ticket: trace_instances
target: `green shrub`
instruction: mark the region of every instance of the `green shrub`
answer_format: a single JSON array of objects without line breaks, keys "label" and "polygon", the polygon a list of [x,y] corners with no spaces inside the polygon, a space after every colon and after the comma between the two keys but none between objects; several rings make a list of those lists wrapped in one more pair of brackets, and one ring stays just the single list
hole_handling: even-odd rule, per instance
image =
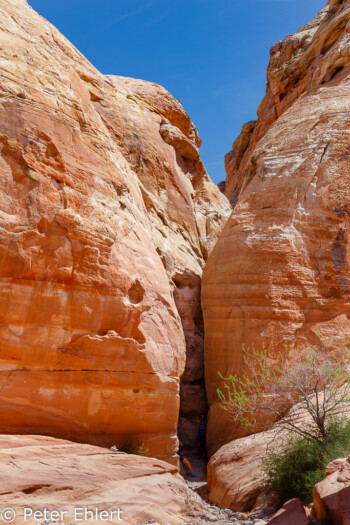
[{"label": "green shrub", "polygon": [[[242,359],[240,367],[236,374],[225,377],[218,371],[218,374],[222,381],[217,391],[220,407],[230,415],[234,423],[249,429],[265,430],[271,427],[275,421],[279,421],[280,427],[306,439],[314,439],[321,442],[327,439],[329,424],[342,407],[350,402],[350,372],[348,368],[350,357],[350,342],[345,340],[342,347],[334,350],[328,345],[310,348],[296,359],[292,346],[286,346],[279,352],[266,348],[262,350],[250,349],[242,345]],[[298,426],[289,416],[288,410],[296,405],[307,411],[310,417],[307,427]]]},{"label": "green shrub", "polygon": [[129,438],[121,449],[122,451],[127,453],[130,454],[144,456],[149,456],[149,449],[143,444],[142,440],[140,440],[136,438]]},{"label": "green shrub", "polygon": [[335,420],[330,423],[328,436],[321,441],[296,438],[277,450],[268,451],[263,461],[263,469],[267,477],[267,489],[277,494],[282,504],[289,499],[299,497],[305,505],[313,500],[313,489],[314,485],[325,478],[325,469],[328,463],[335,459],[348,456],[350,452],[350,421],[340,420]]}]

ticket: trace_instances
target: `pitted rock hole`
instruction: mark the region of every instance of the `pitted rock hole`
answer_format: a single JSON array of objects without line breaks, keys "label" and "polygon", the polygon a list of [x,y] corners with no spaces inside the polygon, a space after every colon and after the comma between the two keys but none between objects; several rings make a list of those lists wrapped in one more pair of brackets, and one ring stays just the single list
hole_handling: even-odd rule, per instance
[{"label": "pitted rock hole", "polygon": [[139,304],[143,299],[145,290],[144,289],[138,280],[132,285],[132,286],[129,290],[128,294],[130,303],[135,304]]}]

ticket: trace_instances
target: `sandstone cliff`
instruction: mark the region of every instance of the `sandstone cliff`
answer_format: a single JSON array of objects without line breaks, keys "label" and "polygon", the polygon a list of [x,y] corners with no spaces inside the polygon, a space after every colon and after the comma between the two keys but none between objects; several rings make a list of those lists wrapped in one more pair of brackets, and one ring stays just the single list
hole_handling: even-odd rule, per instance
[{"label": "sandstone cliff", "polygon": [[227,171],[226,192],[235,208],[207,263],[204,273],[202,294],[205,324],[205,359],[207,391],[211,407],[209,422],[209,447],[212,452],[239,434],[216,403],[217,370],[226,375],[240,373],[243,343],[262,349],[280,350],[284,343],[295,345],[295,356],[307,345],[332,344],[335,336],[350,330],[348,221],[350,201],[350,118],[350,3],[342,0],[331,0],[313,21],[272,48],[266,95],[259,108],[257,122],[247,124],[226,160]]},{"label": "sandstone cliff", "polygon": [[[180,104],[164,89],[152,83],[102,75],[52,26],[30,8],[24,0],[0,0],[0,47],[1,65],[0,88],[0,258],[0,333],[1,356],[0,379],[0,431],[4,433],[40,433],[97,444],[121,444],[131,436],[137,436],[149,448],[152,455],[169,459],[175,453],[179,402],[179,381],[188,360],[183,388],[191,398],[192,382],[203,393],[203,336],[199,298],[202,267],[230,210],[227,200],[210,180],[199,158],[200,141],[194,126]],[[184,417],[198,417],[190,402]]]}]

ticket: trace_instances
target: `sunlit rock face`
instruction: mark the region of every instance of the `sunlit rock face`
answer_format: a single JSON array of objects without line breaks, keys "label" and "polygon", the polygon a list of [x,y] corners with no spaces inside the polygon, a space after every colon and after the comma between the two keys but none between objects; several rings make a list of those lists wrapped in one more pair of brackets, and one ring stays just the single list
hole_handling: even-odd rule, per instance
[{"label": "sunlit rock face", "polygon": [[131,436],[142,440],[153,456],[168,459],[175,454],[179,405],[179,381],[186,365],[186,342],[189,349],[202,321],[198,319],[200,277],[204,263],[229,212],[228,201],[210,180],[199,158],[200,141],[194,126],[180,104],[161,87],[151,83],[102,75],[53,27],[21,0],[0,0],[0,46],[1,50],[0,111],[0,315],[1,319],[0,406],[0,431],[4,433],[40,433],[96,444],[122,444]]},{"label": "sunlit rock face", "polygon": [[[2,509],[11,507],[16,513],[15,525],[61,522],[72,523],[76,522],[91,525],[98,523],[121,523],[128,525],[146,523],[153,518],[159,523],[170,523],[176,525],[183,523],[190,510],[196,510],[200,516],[207,510],[203,500],[188,487],[175,466],[156,459],[115,452],[100,447],[41,436],[8,436],[0,435],[0,461],[3,491],[0,495],[0,504]],[[46,519],[39,514],[47,509]],[[54,509],[59,515],[51,514]]]},{"label": "sunlit rock face", "polygon": [[326,471],[327,477],[322,481],[315,485],[313,493],[313,499],[312,516],[318,520],[322,521],[330,518],[335,525],[341,525],[345,524],[349,521],[350,517],[350,456],[347,458],[342,458],[334,461],[329,464]]},{"label": "sunlit rock face", "polygon": [[203,302],[205,325],[205,358],[207,389],[210,404],[209,447],[212,453],[221,445],[240,435],[240,431],[228,422],[225,412],[218,407],[216,389],[219,383],[218,370],[225,375],[239,373],[242,362],[242,343],[260,349],[282,350],[284,343],[295,345],[295,357],[306,345],[331,344],[334,337],[350,330],[348,220],[350,208],[350,60],[350,2],[332,0],[309,25],[304,26],[299,32],[272,47],[266,95],[259,108],[257,122],[246,125],[226,161],[227,170],[226,193],[235,208],[206,265],[203,282]]}]

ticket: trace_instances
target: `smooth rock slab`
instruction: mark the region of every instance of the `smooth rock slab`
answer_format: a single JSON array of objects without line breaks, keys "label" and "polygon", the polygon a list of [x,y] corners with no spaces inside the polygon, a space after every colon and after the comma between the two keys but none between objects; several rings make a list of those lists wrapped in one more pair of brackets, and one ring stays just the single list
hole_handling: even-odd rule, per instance
[{"label": "smooth rock slab", "polygon": [[[13,507],[17,513],[16,523],[33,525],[37,522],[33,519],[23,520],[24,508],[60,510],[67,509],[68,513],[65,517],[65,523],[74,523],[74,509],[78,507],[111,511],[120,507],[125,525],[136,525],[153,522],[178,524],[184,521],[190,509],[195,509],[201,514],[207,509],[201,498],[188,488],[176,468],[165,462],[151,458],[131,455],[119,452],[114,453],[107,449],[39,436],[0,436],[0,468],[1,472],[0,489],[0,508]],[[95,523],[88,520],[83,523]]]}]

